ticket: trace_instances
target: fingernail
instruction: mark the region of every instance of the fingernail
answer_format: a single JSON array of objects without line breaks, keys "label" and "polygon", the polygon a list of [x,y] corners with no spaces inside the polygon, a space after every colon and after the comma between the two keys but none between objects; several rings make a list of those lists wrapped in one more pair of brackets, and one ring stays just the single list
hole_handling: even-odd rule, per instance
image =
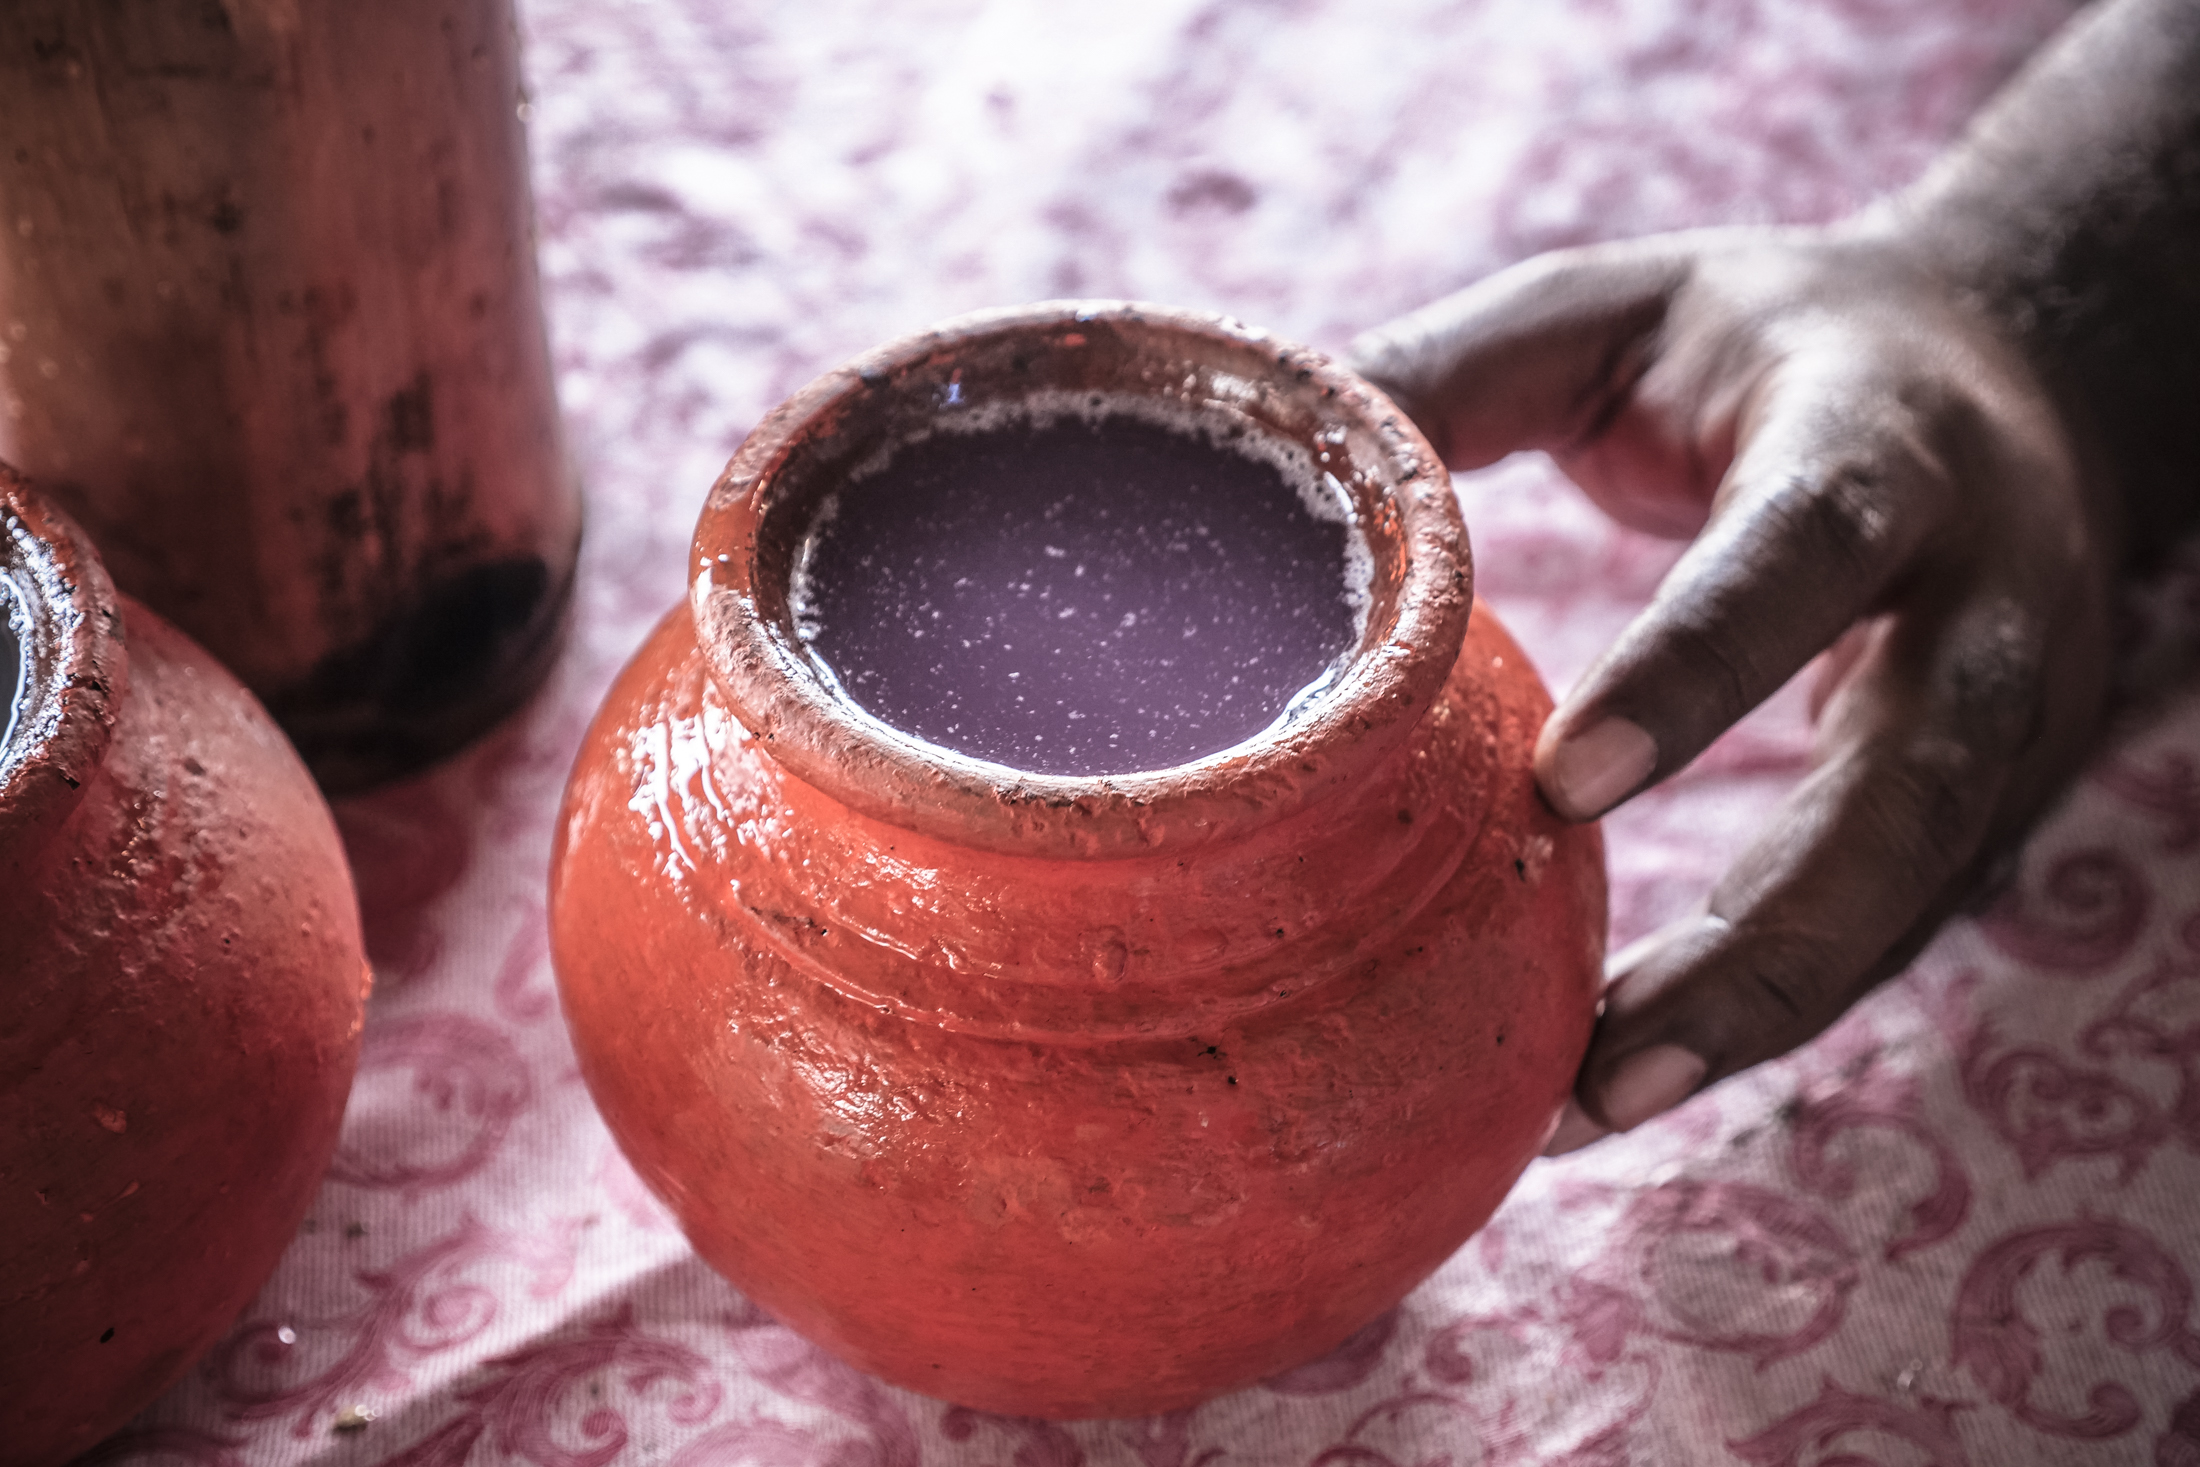
[{"label": "fingernail", "polygon": [[1645,781],[1657,764],[1657,747],[1651,736],[1633,721],[1611,716],[1558,744],[1551,757],[1551,783],[1546,792],[1555,806],[1569,819],[1586,820],[1602,814]]},{"label": "fingernail", "polygon": [[1542,1153],[1546,1157],[1560,1156],[1585,1146],[1607,1134],[1604,1128],[1588,1117],[1576,1102],[1569,1100]]},{"label": "fingernail", "polygon": [[1614,1130],[1626,1132],[1679,1103],[1691,1094],[1707,1072],[1704,1059],[1677,1044],[1660,1044],[1639,1052],[1622,1063],[1603,1088],[1603,1109]]}]

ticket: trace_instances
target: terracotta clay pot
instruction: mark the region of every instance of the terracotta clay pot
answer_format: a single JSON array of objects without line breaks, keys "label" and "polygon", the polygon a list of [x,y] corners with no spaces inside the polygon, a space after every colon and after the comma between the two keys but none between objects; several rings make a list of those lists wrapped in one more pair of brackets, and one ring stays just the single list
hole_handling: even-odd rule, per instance
[{"label": "terracotta clay pot", "polygon": [[121,1425],[218,1340],[270,1273],[308,1207],[332,1152],[357,1053],[368,979],[348,871],[331,818],[309,775],[262,709],[210,656],[145,608],[116,593],[81,531],[0,467],[0,601],[24,650],[25,677],[12,734],[0,748],[0,1464],[59,1463]]},{"label": "terracotta clay pot", "polygon": [[420,766],[460,746],[520,702],[549,670],[565,623],[580,524],[579,492],[564,464],[536,276],[516,40],[510,0],[10,0],[0,18],[0,453],[34,477],[93,534],[117,582],[216,653],[270,708],[328,789],[352,789]]},{"label": "terracotta clay pot", "polygon": [[[767,1309],[847,1360],[901,1385],[989,1410],[1064,1419],[1176,1408],[1321,1355],[1399,1300],[1483,1222],[1548,1136],[1591,1030],[1606,914],[1599,834],[1558,822],[1534,791],[1528,753],[1549,701],[1519,650],[1472,596],[1467,548],[1449,478],[1419,435],[1373,390],[1317,355],[1223,321],[1135,306],[1058,304],[968,319],[870,355],[810,386],[757,427],[713,491],[695,536],[691,593],[621,675],[586,741],[566,796],[552,876],[554,958],[583,1074],[617,1139],[707,1260]],[[835,697],[803,651],[788,611],[789,562],[821,496],[863,459],[943,413],[1045,389],[1126,391],[1193,405],[1306,448],[1350,490],[1375,564],[1372,610],[1350,666],[1304,717],[1237,749],[1170,770],[1103,779],[1023,776],[897,735]]]}]

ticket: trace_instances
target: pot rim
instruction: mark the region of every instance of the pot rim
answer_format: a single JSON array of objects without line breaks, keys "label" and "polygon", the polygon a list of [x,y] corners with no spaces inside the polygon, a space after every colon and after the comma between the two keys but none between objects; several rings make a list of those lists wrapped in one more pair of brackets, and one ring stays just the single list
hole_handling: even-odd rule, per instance
[{"label": "pot rim", "polygon": [[0,576],[12,594],[24,661],[14,731],[0,751],[0,857],[16,856],[68,817],[104,760],[128,686],[127,656],[116,591],[89,537],[13,467],[0,462]]},{"label": "pot rim", "polygon": [[[820,376],[767,415],[742,443],[706,500],[692,543],[690,602],[707,667],[735,715],[779,765],[862,814],[951,842],[1014,854],[1086,858],[1153,854],[1235,837],[1289,816],[1353,782],[1407,738],[1449,678],[1473,603],[1471,553],[1448,471],[1419,431],[1381,391],[1321,353],[1217,315],[1127,301],[1065,300],[973,313],[884,345]],[[887,442],[892,409],[962,400],[943,391],[967,366],[1010,353],[1014,379],[994,400],[1053,386],[1048,371],[1075,372],[1073,353],[1120,350],[1158,369],[1137,380],[1083,383],[1072,390],[1163,398],[1231,414],[1288,441],[1309,441],[1315,424],[1352,452],[1344,467],[1374,567],[1366,627],[1354,652],[1300,715],[1236,746],[1172,768],[1116,775],[1062,776],[1023,772],[944,749],[883,724],[828,687],[802,645],[786,601],[791,545],[809,525],[826,476]]]}]

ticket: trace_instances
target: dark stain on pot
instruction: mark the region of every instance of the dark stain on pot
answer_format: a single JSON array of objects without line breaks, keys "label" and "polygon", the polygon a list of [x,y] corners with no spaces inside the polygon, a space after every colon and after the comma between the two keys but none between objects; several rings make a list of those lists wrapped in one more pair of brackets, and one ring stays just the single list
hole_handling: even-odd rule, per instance
[{"label": "dark stain on pot", "polygon": [[[561,641],[572,582],[569,562],[558,574],[540,553],[497,556],[475,513],[476,484],[470,465],[438,462],[435,379],[424,370],[381,402],[363,476],[323,502],[321,551],[314,560],[323,620],[335,645],[305,676],[264,699],[329,794],[362,787],[450,753],[515,708],[547,670]],[[348,314],[352,301],[309,294],[303,307],[315,317]],[[333,412],[323,431],[339,441],[346,425]],[[381,610],[371,626],[359,627],[361,608]]]},{"label": "dark stain on pot", "polygon": [[409,388],[393,394],[388,401],[384,439],[395,452],[423,452],[433,449],[435,442],[432,383],[428,374],[422,371]]},{"label": "dark stain on pot", "polygon": [[379,699],[397,710],[411,703],[441,701],[494,671],[535,628],[550,588],[547,563],[531,556],[475,565],[421,588],[412,605],[387,618],[365,642],[324,662],[321,669],[355,691]]},{"label": "dark stain on pot", "polygon": [[[287,316],[302,313],[306,321],[305,342],[322,441],[328,448],[339,448],[349,439],[351,410],[330,357],[329,340],[352,320],[357,310],[357,292],[351,285],[340,283],[332,287],[308,287],[301,292],[281,291],[275,297],[276,314]],[[357,491],[346,491],[355,499]]]},{"label": "dark stain on pot", "polygon": [[[356,604],[352,579],[362,565],[385,584],[372,600],[388,606],[400,599],[396,584],[435,559],[464,559],[476,548],[465,543],[474,488],[471,470],[461,466],[455,491],[418,458],[433,451],[436,439],[433,378],[421,371],[408,386],[385,398],[362,479],[329,496],[323,511],[327,542],[318,567],[322,593],[335,608]],[[318,325],[308,334],[314,358],[316,393],[324,404],[323,438],[339,444],[349,428],[335,377],[322,363],[322,332]],[[362,556],[363,544],[375,548]]]},{"label": "dark stain on pot", "polygon": [[553,583],[548,564],[536,555],[470,564],[418,587],[363,638],[324,657],[304,681],[268,699],[268,706],[327,788],[356,787],[450,751],[520,703],[557,650],[571,589],[570,575]]}]

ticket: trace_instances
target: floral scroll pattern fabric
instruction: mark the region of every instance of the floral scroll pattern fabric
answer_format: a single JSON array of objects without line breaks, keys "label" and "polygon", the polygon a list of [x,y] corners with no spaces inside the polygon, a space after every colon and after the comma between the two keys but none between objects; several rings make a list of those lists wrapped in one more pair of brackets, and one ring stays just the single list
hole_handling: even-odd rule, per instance
[{"label": "floral scroll pattern fabric", "polygon": [[[1533,1169],[1494,1222],[1403,1304],[1328,1358],[1195,1410],[1152,1420],[1056,1425],[983,1416],[869,1381],[778,1326],[698,1263],[594,1119],[558,1015],[543,926],[544,869],[565,767],[612,672],[680,593],[684,546],[705,489],[748,425],[814,373],[860,348],[964,309],[1058,295],[1139,297],[1220,310],[1322,345],[1538,249],[1686,225],[1830,218],[1910,178],[2069,11],[2057,0],[1153,0],[1100,8],[925,0],[780,7],[695,0],[534,0],[523,7],[543,262],[573,453],[592,497],[578,632],[554,686],[489,744],[429,777],[342,808],[379,975],[358,1083],[330,1178],[282,1267],[218,1351],[93,1460],[106,1464],[613,1467],[1103,1467],[1737,1464],[1759,1467],[2200,1461],[2200,701],[2178,691],[2200,623],[2200,570],[2134,592],[2122,730],[1993,899],[1820,1041],[1627,1137]],[[1609,527],[1538,459],[1462,479],[1482,591],[1562,686],[1648,597],[1674,550]],[[1609,821],[1618,942],[1685,911],[1807,761],[1806,688],[1789,688],[1686,773]]]}]

